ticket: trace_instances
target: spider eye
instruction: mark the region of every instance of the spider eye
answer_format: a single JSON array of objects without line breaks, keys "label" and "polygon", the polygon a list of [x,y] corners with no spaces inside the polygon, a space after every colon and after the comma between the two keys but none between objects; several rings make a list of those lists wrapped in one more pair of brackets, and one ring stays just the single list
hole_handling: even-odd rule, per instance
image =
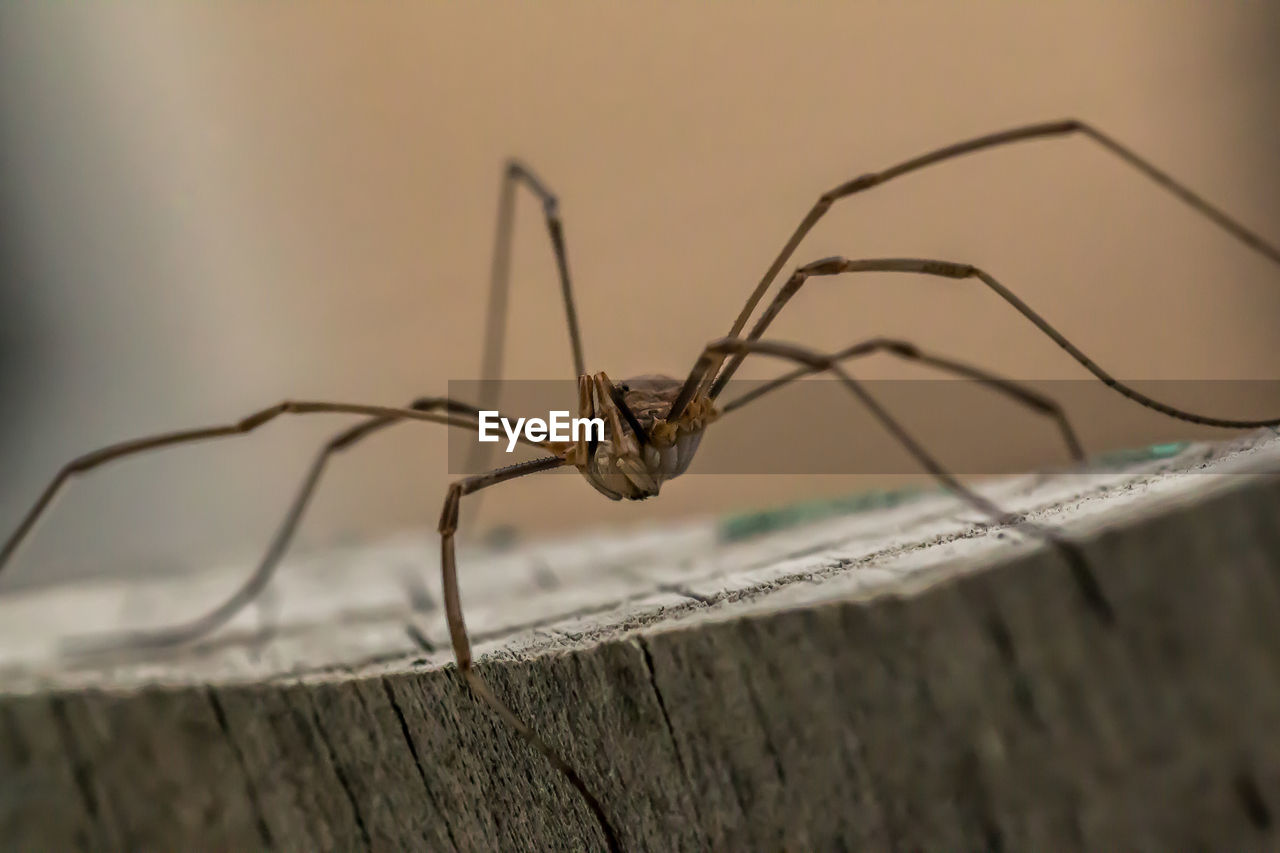
[{"label": "spider eye", "polygon": [[628,393],[631,389],[628,384],[623,383],[616,386],[619,391],[623,393]]}]

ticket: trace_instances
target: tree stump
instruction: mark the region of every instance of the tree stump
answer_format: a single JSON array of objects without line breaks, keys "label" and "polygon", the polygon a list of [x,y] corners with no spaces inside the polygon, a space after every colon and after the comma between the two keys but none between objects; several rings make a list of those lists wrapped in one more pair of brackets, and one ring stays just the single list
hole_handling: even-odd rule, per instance
[{"label": "tree stump", "polygon": [[[464,603],[484,678],[577,770],[600,799],[626,850],[1242,850],[1280,846],[1280,437],[1270,430],[1229,443],[1192,445],[1164,458],[988,482],[982,493],[1081,544],[1095,588],[1090,594],[1060,552],[941,493],[926,492],[786,527],[774,515],[732,524],[715,520],[460,552]],[[244,577],[244,565],[180,579],[119,580],[0,595],[0,848],[7,850],[601,850],[605,841],[581,797],[552,767],[473,698],[452,668],[437,589],[435,537],[415,534],[376,545],[302,556],[285,565],[270,601],[191,649],[124,658],[76,658],[58,654],[58,636],[164,625],[199,612]],[[435,650],[415,649],[404,628],[413,619]]]}]

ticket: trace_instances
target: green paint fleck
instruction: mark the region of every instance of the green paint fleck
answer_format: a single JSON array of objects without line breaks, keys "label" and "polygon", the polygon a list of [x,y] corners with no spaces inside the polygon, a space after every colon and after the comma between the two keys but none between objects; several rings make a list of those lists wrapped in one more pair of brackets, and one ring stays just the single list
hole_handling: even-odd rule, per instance
[{"label": "green paint fleck", "polygon": [[[720,523],[720,540],[727,542],[733,542],[834,517],[899,506],[924,494],[937,491],[926,487],[908,487],[896,490],[874,490],[841,497],[801,502],[778,508],[728,516]],[[1181,441],[1156,444],[1143,448],[1120,450],[1098,455],[1090,461],[1088,468],[1117,468],[1144,462],[1176,456],[1190,446],[1190,442]]]},{"label": "green paint fleck", "polygon": [[1173,457],[1180,453],[1190,446],[1190,442],[1184,441],[1156,444],[1144,448],[1122,450],[1101,454],[1092,461],[1090,467],[1116,467],[1148,461]]},{"label": "green paint fleck", "polygon": [[728,517],[721,522],[720,537],[722,541],[733,542],[829,518],[900,505],[930,490],[918,486],[895,490],[875,490],[836,498],[801,502],[780,508],[747,513]]}]

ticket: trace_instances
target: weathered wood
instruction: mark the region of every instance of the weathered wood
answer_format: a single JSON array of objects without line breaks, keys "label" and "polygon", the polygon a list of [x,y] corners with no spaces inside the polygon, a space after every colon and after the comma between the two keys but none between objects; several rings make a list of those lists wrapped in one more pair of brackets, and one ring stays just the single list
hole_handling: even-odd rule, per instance
[{"label": "weathered wood", "polygon": [[[1280,437],[1262,433],[1231,444],[1191,447],[1172,458],[1129,467],[990,483],[986,493],[1078,538],[1115,618],[1110,622],[1086,598],[1058,553],[1012,530],[984,527],[973,511],[941,495],[728,543],[714,522],[462,553],[463,591],[486,679],[572,763],[601,797],[628,850],[927,849],[1277,849],[1280,841]],[[79,662],[55,655],[58,635],[168,622],[233,586],[240,566],[182,582],[131,581],[29,592],[0,599],[0,848],[20,850],[603,849],[593,818],[569,784],[471,698],[449,665],[441,616],[432,606],[415,616],[441,651],[422,657],[406,640],[406,571],[418,576],[433,554],[430,536],[414,536],[384,545],[301,558],[279,580],[275,637],[261,638],[262,613],[250,613],[195,650],[140,660]],[[431,583],[415,597],[439,599]]]}]

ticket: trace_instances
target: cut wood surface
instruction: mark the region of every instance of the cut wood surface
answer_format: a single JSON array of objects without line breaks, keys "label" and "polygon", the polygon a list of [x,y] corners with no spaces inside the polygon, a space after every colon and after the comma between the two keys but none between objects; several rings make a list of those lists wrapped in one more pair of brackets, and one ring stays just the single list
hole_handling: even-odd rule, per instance
[{"label": "cut wood surface", "polygon": [[[522,544],[503,550],[463,547],[459,558],[465,610],[486,680],[584,776],[629,850],[1148,850],[1280,849],[1280,437],[1267,430],[1232,442],[1192,445],[1164,459],[989,482],[983,494],[1080,542],[1103,599],[1088,595],[1059,552],[1015,528],[995,526],[957,499],[930,491],[900,503],[744,537],[715,520]],[[436,539],[418,533],[375,545],[301,556],[286,563],[268,601],[190,649],[92,660],[59,652],[67,637],[169,624],[198,613],[244,578],[244,565],[176,579],[118,580],[0,594],[0,850],[600,850],[605,842],[585,803],[564,778],[472,697],[451,665],[438,593]],[[413,620],[436,650],[415,649],[404,627]]]}]

